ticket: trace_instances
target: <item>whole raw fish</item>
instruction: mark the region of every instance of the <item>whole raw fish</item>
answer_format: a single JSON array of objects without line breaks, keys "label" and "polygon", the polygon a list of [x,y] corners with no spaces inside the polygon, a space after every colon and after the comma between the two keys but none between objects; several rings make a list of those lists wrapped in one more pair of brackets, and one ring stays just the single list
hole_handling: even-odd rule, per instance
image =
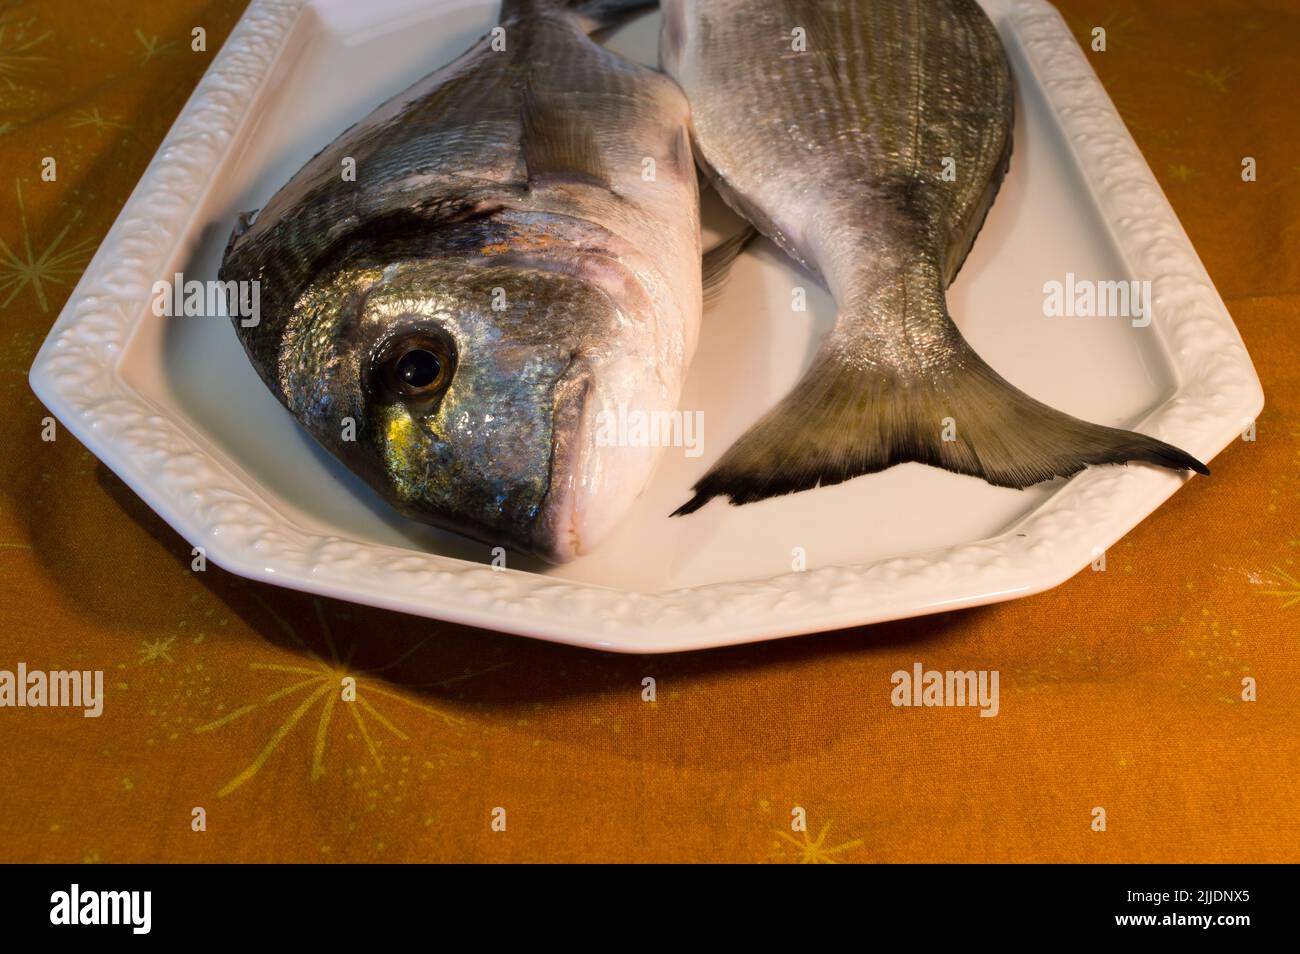
[{"label": "whole raw fish", "polygon": [[260,323],[233,322],[262,379],[314,437],[405,514],[438,526],[562,562],[586,551],[604,536],[649,480],[657,450],[603,445],[600,416],[624,406],[646,414],[674,411],[698,334],[701,294],[697,179],[690,147],[688,103],[672,80],[603,49],[588,37],[647,5],[642,0],[505,0],[499,26],[458,59],[380,107],[317,155],[255,217],[242,220],[227,250],[220,278],[261,282]]},{"label": "whole raw fish", "polygon": [[661,61],[692,101],[695,145],[723,198],[792,256],[821,275],[839,306],[837,322],[807,374],[793,391],[736,442],[695,486],[696,496],[677,512],[690,513],[718,495],[740,504],[846,480],[914,460],[1017,489],[1094,464],[1140,461],[1208,474],[1204,466],[1181,450],[1147,436],[1077,420],[1034,400],[997,375],[969,346],[948,314],[944,293],[962,265],[1007,171],[1012,144],[1013,90],[1009,66],[995,28],[973,0],[665,0]]}]

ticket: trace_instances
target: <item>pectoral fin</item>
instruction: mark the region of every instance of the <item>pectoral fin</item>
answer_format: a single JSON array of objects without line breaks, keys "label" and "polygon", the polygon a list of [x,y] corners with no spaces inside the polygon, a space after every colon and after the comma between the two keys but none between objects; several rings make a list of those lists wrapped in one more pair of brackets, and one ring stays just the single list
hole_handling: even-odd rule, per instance
[{"label": "pectoral fin", "polygon": [[742,231],[721,242],[705,252],[702,261],[702,273],[704,300],[706,306],[714,304],[718,301],[729,278],[732,267],[740,255],[759,234],[753,226],[747,225]]}]

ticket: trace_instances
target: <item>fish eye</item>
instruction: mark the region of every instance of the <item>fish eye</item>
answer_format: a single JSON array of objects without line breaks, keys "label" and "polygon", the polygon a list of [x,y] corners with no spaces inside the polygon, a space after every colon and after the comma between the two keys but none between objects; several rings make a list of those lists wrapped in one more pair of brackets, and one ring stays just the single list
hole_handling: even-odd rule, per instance
[{"label": "fish eye", "polygon": [[413,349],[403,354],[396,364],[396,373],[404,386],[412,389],[419,390],[429,387],[438,380],[441,373],[441,362],[435,353],[424,349]]},{"label": "fish eye", "polygon": [[383,345],[377,354],[375,365],[380,388],[391,398],[405,402],[422,403],[440,396],[450,384],[454,369],[455,357],[451,342],[443,335],[418,332],[394,338]]}]

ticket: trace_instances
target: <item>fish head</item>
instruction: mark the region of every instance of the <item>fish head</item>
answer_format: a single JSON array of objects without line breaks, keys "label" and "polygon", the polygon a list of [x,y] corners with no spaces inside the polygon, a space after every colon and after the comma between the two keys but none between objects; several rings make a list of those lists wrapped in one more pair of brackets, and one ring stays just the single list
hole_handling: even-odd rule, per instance
[{"label": "fish head", "polygon": [[654,360],[617,333],[621,327],[645,325],[645,316],[630,315],[602,283],[564,269],[461,259],[420,259],[372,267],[346,267],[310,287],[299,299],[280,343],[277,384],[287,406],[315,438],[407,516],[496,545],[504,545],[555,562],[566,562],[596,543],[644,486],[652,465],[646,454],[601,444],[597,408],[616,402],[655,400]]}]

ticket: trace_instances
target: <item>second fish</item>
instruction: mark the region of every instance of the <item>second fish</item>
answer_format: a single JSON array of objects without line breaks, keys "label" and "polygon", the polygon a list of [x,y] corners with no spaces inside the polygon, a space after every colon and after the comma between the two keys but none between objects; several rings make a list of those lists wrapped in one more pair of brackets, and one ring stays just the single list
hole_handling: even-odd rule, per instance
[{"label": "second fish", "polygon": [[[1014,388],[973,351],[949,316],[944,295],[967,255],[1007,170],[1012,146],[1013,90],[1010,69],[995,28],[975,0],[664,0],[663,64],[691,99],[696,144],[722,197],[788,253],[821,275],[838,303],[839,315],[814,364],[793,391],[734,444],[695,487],[696,495],[677,512],[690,513],[719,495],[737,505],[839,482],[912,460],[1017,489],[1090,466],[1137,461],[1206,474],[1206,467],[1174,446],[1135,432],[1092,424],[1057,411]],[[955,422],[956,435],[943,433],[946,418]]]}]

